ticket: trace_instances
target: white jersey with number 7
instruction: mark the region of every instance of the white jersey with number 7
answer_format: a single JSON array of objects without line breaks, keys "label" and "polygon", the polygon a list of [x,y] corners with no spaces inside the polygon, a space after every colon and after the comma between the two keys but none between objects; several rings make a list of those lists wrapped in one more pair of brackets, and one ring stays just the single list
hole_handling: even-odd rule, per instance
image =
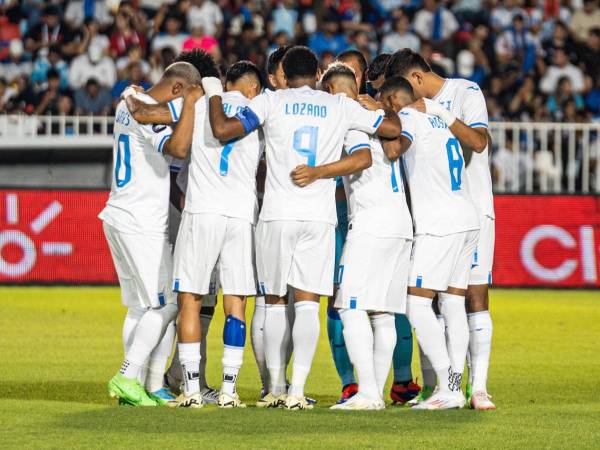
[{"label": "white jersey with number 7", "polygon": [[428,234],[439,236],[479,229],[479,219],[474,205],[469,195],[466,178],[464,174],[464,159],[460,143],[450,131],[444,121],[436,116],[428,115],[409,108],[405,108],[399,113],[402,124],[402,135],[409,139],[412,143],[404,158],[406,165],[411,197],[413,219],[415,226],[415,235]]},{"label": "white jersey with number 7", "polygon": [[303,87],[274,91],[268,91],[258,96],[251,101],[243,117],[245,122],[255,126],[261,125],[265,135],[267,170],[265,193],[260,218],[264,221],[280,220],[325,222],[336,225],[337,219],[334,199],[335,185],[335,178],[318,180],[304,188],[296,186],[291,180],[290,173],[299,165],[317,166],[334,162],[340,159],[345,135],[349,129],[356,129],[372,135],[384,119],[382,111],[370,111],[365,109],[357,102],[342,94],[334,95],[304,86]]}]

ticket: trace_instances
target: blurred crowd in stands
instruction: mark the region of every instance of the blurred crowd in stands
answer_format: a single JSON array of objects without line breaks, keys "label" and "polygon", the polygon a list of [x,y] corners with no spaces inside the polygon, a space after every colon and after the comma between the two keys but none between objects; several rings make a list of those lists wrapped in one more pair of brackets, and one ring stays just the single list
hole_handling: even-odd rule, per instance
[{"label": "blurred crowd in stands", "polygon": [[181,50],[200,48],[212,54],[224,68],[236,60],[249,59],[263,69],[269,53],[282,44],[305,44],[316,52],[324,68],[341,51],[351,48],[360,50],[370,62],[380,52],[391,53],[406,46],[420,52],[437,72],[446,77],[463,77],[479,83],[486,94],[491,121],[540,121],[587,122],[600,119],[600,13],[599,0],[274,0],[0,0],[0,113],[19,113],[43,115],[108,114],[113,110],[121,92],[129,83],[150,87]]}]

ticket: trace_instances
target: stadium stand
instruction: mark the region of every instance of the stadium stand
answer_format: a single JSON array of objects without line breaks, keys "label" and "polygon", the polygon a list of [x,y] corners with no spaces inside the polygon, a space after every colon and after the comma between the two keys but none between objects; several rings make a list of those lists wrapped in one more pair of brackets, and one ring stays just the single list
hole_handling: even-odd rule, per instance
[{"label": "stadium stand", "polygon": [[[21,149],[36,149],[38,156],[52,152],[54,162],[67,160],[66,156],[57,159],[56,152],[94,149],[94,159],[78,158],[86,174],[75,180],[55,175],[56,181],[77,186],[107,187],[105,164],[111,157],[99,151],[109,146],[113,120],[109,117],[122,91],[130,82],[147,87],[157,80],[161,72],[182,49],[201,48],[212,54],[224,68],[240,59],[250,59],[263,69],[269,53],[282,44],[306,44],[318,54],[323,68],[341,51],[351,48],[361,51],[370,62],[379,52],[392,52],[407,46],[422,53],[437,72],[446,77],[459,76],[479,83],[487,97],[494,141],[491,163],[497,192],[600,192],[599,136],[600,106],[600,10],[597,0],[460,0],[445,2],[434,0],[332,0],[315,2],[307,0],[197,0],[161,1],[75,0],[71,1],[9,0],[0,3],[0,147],[14,156]],[[18,185],[30,177],[13,171],[21,161],[3,154],[2,159],[11,163],[11,177],[2,179]]]}]

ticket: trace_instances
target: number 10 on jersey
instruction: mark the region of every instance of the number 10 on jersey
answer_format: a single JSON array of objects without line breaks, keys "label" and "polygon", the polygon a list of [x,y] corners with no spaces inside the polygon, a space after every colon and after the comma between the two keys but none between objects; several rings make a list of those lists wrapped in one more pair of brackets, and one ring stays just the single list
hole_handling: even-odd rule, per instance
[{"label": "number 10 on jersey", "polygon": [[306,125],[298,129],[294,132],[293,146],[294,150],[302,156],[307,158],[307,165],[313,168],[316,164],[316,159],[318,136],[318,127]]}]

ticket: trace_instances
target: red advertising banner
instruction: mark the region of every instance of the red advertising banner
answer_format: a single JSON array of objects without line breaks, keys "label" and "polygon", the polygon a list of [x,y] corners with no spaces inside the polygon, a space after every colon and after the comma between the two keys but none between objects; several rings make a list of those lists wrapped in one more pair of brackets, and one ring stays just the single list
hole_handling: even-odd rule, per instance
[{"label": "red advertising banner", "polygon": [[495,286],[592,287],[600,288],[600,196],[558,196],[498,195],[495,199],[496,225],[496,238],[493,277]]},{"label": "red advertising banner", "polygon": [[[108,195],[107,191],[0,190],[0,283],[117,283],[110,253],[97,215],[103,208]],[[493,277],[495,286],[582,287],[600,287],[600,196],[541,196],[499,195],[495,197],[496,219],[496,245]]]},{"label": "red advertising banner", "polygon": [[0,190],[0,283],[116,283],[117,281],[109,249],[104,238],[101,221],[97,217],[108,197],[108,191],[4,190]]}]

